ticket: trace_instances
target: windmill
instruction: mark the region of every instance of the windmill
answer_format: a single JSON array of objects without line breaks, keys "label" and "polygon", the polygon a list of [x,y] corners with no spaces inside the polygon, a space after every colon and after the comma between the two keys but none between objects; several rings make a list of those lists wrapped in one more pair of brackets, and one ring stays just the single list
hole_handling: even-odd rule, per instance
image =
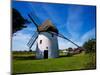
[{"label": "windmill", "polygon": [[78,45],[69,39],[67,38],[63,35],[59,33],[58,29],[54,26],[50,20],[46,20],[45,22],[40,25],[37,23],[33,17],[33,15],[36,19],[37,17],[35,14],[35,12],[32,16],[32,14],[28,14],[28,15],[30,19],[34,24],[36,27],[36,31],[31,38],[27,44],[27,45],[31,51],[32,46],[34,45],[35,41],[37,41],[36,50],[36,58],[42,59],[43,58],[54,58],[59,57],[58,40],[57,37],[60,37],[70,42],[76,46],[79,47]]}]

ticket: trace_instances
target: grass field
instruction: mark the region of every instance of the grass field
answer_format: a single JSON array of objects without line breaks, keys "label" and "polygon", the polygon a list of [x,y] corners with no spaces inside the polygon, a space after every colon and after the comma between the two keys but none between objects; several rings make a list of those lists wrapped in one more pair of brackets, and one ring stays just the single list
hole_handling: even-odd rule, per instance
[{"label": "grass field", "polygon": [[17,53],[13,54],[12,69],[14,74],[15,73],[29,73],[40,72],[44,72],[59,71],[64,71],[73,70],[88,69],[93,69],[97,68],[94,66],[96,66],[95,61],[95,54],[91,53],[93,54],[83,54],[85,53],[78,54],[68,57],[67,56],[65,57],[62,56],[62,57],[50,59],[44,59],[40,60],[34,59],[34,55],[35,54],[31,53],[23,54],[25,53],[21,54],[15,54]]}]

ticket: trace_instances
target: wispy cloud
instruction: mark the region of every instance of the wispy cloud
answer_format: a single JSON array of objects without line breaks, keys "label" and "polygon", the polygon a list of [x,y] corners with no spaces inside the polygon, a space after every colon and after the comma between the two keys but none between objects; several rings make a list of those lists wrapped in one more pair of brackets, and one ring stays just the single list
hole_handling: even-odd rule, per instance
[{"label": "wispy cloud", "polygon": [[17,36],[13,36],[12,41],[12,50],[28,50],[28,48],[27,44],[29,40],[31,37],[31,35],[29,34],[27,34],[20,32],[15,35]]},{"label": "wispy cloud", "polygon": [[83,11],[81,7],[79,6],[74,6],[76,7],[71,6],[70,8],[69,6],[67,21],[66,19],[66,24],[65,24],[69,33],[70,33],[71,37],[75,38],[73,39],[78,39],[80,35],[80,33],[78,32],[80,32],[83,25],[82,19],[81,14],[82,16],[82,11]]},{"label": "wispy cloud", "polygon": [[81,40],[86,41],[93,38],[96,38],[96,35],[95,28],[94,28],[90,30],[84,34],[81,38]]},{"label": "wispy cloud", "polygon": [[16,36],[13,36],[12,41],[12,49],[15,50],[19,50],[23,49],[23,50],[27,49],[27,46],[26,45],[30,37],[30,35],[21,33],[17,33]]},{"label": "wispy cloud", "polygon": [[[76,40],[73,38],[69,39],[71,40],[75,43],[80,46],[82,46],[84,43],[85,42],[90,39],[95,38],[96,38],[95,35],[96,35],[95,30],[95,28],[92,29],[87,32],[83,34],[85,35],[83,35],[77,40]],[[59,44],[59,48],[61,49],[65,49],[70,47],[75,48],[77,47],[68,41],[60,38],[58,38]]]},{"label": "wispy cloud", "polygon": [[[67,16],[66,21],[64,25],[66,29],[68,34],[66,35],[64,32],[65,37],[69,38],[71,40],[75,43],[79,45],[80,47],[82,45],[82,41],[81,43],[80,39],[81,41],[80,36],[80,32],[82,28],[83,24],[82,19],[81,15],[82,17],[82,12],[83,12],[82,8],[80,6],[76,6],[76,7],[71,6],[70,8],[69,6],[68,13],[68,18]],[[59,40],[59,48],[61,49],[65,49],[69,47],[75,48],[76,46],[71,43],[70,42],[63,39],[63,40],[58,38]]]},{"label": "wispy cloud", "polygon": [[70,47],[74,48],[77,47],[68,41],[64,39],[60,38],[58,38],[59,49],[65,49]]}]

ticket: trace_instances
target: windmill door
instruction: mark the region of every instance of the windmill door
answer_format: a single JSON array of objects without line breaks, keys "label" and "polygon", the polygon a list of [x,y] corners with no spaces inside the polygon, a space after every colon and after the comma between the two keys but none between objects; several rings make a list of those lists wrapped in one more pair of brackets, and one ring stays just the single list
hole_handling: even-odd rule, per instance
[{"label": "windmill door", "polygon": [[44,58],[48,58],[48,50],[44,50]]}]

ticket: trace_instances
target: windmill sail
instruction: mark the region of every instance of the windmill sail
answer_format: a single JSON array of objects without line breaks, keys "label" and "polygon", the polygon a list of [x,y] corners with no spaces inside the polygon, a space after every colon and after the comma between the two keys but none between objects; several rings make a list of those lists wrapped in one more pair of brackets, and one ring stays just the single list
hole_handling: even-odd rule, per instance
[{"label": "windmill sail", "polygon": [[31,20],[35,25],[37,29],[38,32],[39,30],[38,29],[38,25],[31,16],[29,13],[28,15]]},{"label": "windmill sail", "polygon": [[30,50],[32,46],[35,42],[38,37],[38,33],[36,31],[33,36],[32,34],[32,36],[28,43],[27,42],[27,46],[29,47]]},{"label": "windmill sail", "polygon": [[73,44],[78,47],[81,47],[66,37],[61,34],[58,34],[54,32],[49,32],[51,33],[64,39],[65,39]]},{"label": "windmill sail", "polygon": [[30,13],[32,17],[33,19],[34,17],[35,22],[39,24],[37,25],[41,25],[42,24],[40,20],[34,10],[33,9],[32,13]]},{"label": "windmill sail", "polygon": [[39,22],[40,22],[35,13],[34,14],[34,10],[33,13],[28,14],[29,17],[32,22],[36,27],[37,28],[37,32],[35,32],[33,36],[31,38],[27,44],[27,45],[29,48],[30,50],[31,48],[35,42],[38,37],[39,32],[38,25],[39,27],[39,23],[38,24],[36,20],[37,18],[38,22]]}]

